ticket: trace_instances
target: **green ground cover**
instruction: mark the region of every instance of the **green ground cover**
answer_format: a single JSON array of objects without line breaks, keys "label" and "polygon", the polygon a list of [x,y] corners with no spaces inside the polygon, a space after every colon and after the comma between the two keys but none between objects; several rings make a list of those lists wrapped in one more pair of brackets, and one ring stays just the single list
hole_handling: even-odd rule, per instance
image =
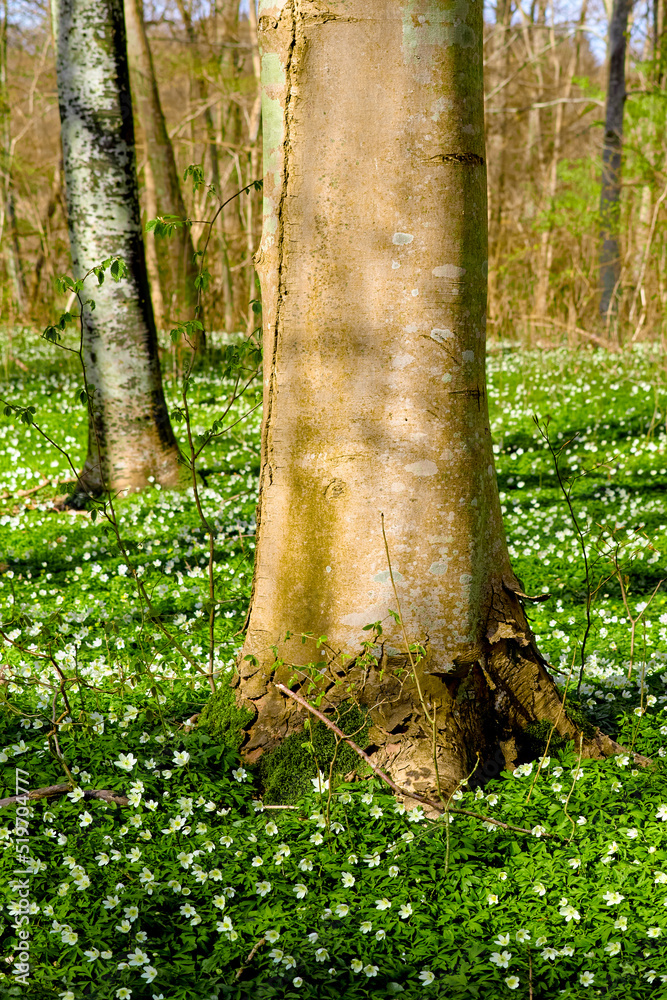
[{"label": "green ground cover", "polygon": [[[156,489],[118,503],[119,524],[128,555],[160,616],[160,628],[147,619],[112,535],[86,512],[56,512],[51,501],[72,473],[57,451],[14,416],[0,418],[0,618],[7,641],[1,646],[0,797],[14,795],[17,767],[32,789],[68,780],[46,736],[55,728],[64,761],[78,786],[67,796],[33,802],[24,818],[28,852],[14,829],[14,805],[0,810],[1,996],[137,1000],[224,997],[526,997],[608,997],[627,1000],[663,995],[667,981],[667,693],[667,610],[660,580],[667,575],[664,359],[656,352],[525,352],[496,348],[490,356],[489,398],[501,496],[514,566],[528,594],[553,594],[529,610],[540,645],[560,682],[576,689],[589,592],[593,599],[579,700],[591,719],[654,763],[638,769],[626,754],[600,764],[577,760],[576,747],[551,747],[542,767],[529,760],[511,774],[488,762],[488,783],[457,791],[451,803],[526,830],[522,833],[458,814],[432,823],[420,810],[407,813],[370,778],[320,791],[315,760],[309,762],[312,790],[295,809],[264,809],[258,778],[236,756],[234,733],[185,722],[207,704],[207,679],[175,650],[170,633],[201,670],[207,662],[207,544],[190,489],[175,494]],[[215,565],[219,601],[214,668],[221,692],[232,674],[251,583],[260,419],[257,411],[207,448],[203,462],[205,512],[217,530]],[[15,331],[10,354],[2,359],[2,398],[36,408],[35,421],[82,462],[86,413],[77,396],[81,378],[47,343]],[[216,375],[215,363],[195,374],[191,390],[195,431],[203,431],[222,413],[230,385]],[[587,587],[581,544],[532,414],[551,418],[549,433],[564,477],[587,473],[574,485],[573,502],[590,566]],[[30,943],[29,984],[15,979],[21,941]],[[111,789],[130,800],[122,807],[85,795],[86,789]],[[258,402],[259,386],[231,408],[231,421]],[[177,406],[179,385],[166,362],[169,405]],[[21,912],[24,881],[29,882],[28,913]],[[543,734],[535,732],[535,757],[544,751]],[[47,479],[41,491],[18,496]]]}]

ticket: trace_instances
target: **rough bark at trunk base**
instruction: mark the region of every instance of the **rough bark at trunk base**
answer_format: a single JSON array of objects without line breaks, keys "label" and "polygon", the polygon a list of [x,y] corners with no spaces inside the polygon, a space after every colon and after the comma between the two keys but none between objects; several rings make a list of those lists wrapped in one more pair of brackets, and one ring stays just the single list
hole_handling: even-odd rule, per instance
[{"label": "rough bark at trunk base", "polygon": [[[408,655],[388,656],[384,648],[372,667],[360,657],[335,657],[321,672],[317,692],[326,694],[320,707],[327,714],[352,697],[362,708],[370,710],[369,746],[365,752],[403,788],[431,798],[449,794],[474,771],[473,783],[481,783],[534,756],[535,736],[531,728],[541,723],[553,728],[552,747],[572,739],[584,756],[599,759],[622,749],[599,731],[571,719],[537,649],[518,598],[506,593],[501,603],[506,612],[513,606],[515,617],[493,625],[473,661],[458,664],[455,672],[424,671],[424,662],[416,667],[428,715],[435,720],[435,732],[427,719]],[[238,703],[256,714],[241,752],[253,764],[288,737],[302,730],[308,715],[274,688],[274,682],[286,684],[298,676],[297,690],[312,703],[316,694],[312,686],[313,673],[283,662],[269,672],[252,662],[243,662],[236,683],[242,682]]]}]

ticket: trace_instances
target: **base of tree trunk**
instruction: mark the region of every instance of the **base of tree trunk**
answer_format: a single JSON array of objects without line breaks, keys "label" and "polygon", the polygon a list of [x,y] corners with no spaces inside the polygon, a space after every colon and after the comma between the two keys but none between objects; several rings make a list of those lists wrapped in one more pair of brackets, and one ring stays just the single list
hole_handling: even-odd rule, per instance
[{"label": "base of tree trunk", "polygon": [[[327,714],[351,697],[370,712],[368,755],[402,788],[430,798],[449,794],[459,783],[472,775],[471,783],[481,783],[541,754],[550,732],[552,752],[570,740],[584,757],[600,759],[624,749],[587,721],[579,710],[564,704],[537,648],[517,597],[505,593],[503,607],[514,612],[493,623],[483,646],[475,651],[473,662],[458,662],[456,672],[440,673],[427,659],[417,666],[418,686],[407,655],[388,656],[383,649],[380,658],[370,664],[361,657],[331,662],[315,688],[309,674],[292,665],[278,664],[267,670],[252,662],[243,662],[236,680],[238,704],[255,711],[254,721],[248,728],[241,754],[253,763],[287,737],[303,729],[306,712],[276,689],[273,682],[288,685],[310,701],[323,692],[320,710]],[[299,685],[288,684],[297,674]]]},{"label": "base of tree trunk", "polygon": [[112,473],[110,483],[103,480],[100,471],[100,463],[88,456],[73,488],[64,503],[65,508],[76,510],[83,510],[89,507],[91,500],[105,498],[109,489],[115,494],[136,493],[155,483],[166,489],[183,488],[190,484],[187,471],[179,464],[177,446],[167,449],[161,448],[156,440],[149,461],[133,464],[128,462],[129,468],[123,468],[120,473]]}]

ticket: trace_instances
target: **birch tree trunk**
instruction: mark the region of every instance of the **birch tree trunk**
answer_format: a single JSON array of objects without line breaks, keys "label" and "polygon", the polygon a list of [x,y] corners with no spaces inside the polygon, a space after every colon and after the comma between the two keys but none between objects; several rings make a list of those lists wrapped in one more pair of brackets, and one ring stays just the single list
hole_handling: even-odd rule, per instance
[{"label": "birch tree trunk", "polygon": [[134,139],[122,0],[52,0],[69,228],[74,273],[78,277],[102,260],[118,254],[128,266],[128,278],[116,284],[108,277],[101,287],[87,286],[84,299],[93,297],[97,308],[83,307],[83,351],[89,384],[95,391],[89,409],[88,453],[78,484],[82,493],[99,494],[107,490],[133,490],[146,486],[149,475],[165,486],[175,486],[179,481],[178,451],[165,402],[158,359],[157,338],[148,285],[138,202]]},{"label": "birch tree trunk", "polygon": [[[188,217],[182,194],[172,143],[167,130],[158,90],[149,43],[146,33],[140,0],[125,0],[124,7],[132,90],[136,111],[145,137],[156,206],[158,215],[174,215],[182,219]],[[164,310],[163,322],[170,324],[180,319],[191,319],[194,315],[197,296],[195,281],[198,272],[193,258],[194,250],[190,229],[186,225],[169,239],[154,238]]]},{"label": "birch tree trunk", "polygon": [[[303,725],[303,715],[273,687],[303,673],[304,664],[325,659],[319,682],[327,708],[353,694],[371,709],[373,758],[409,789],[427,793],[435,788],[435,762],[443,788],[452,788],[480,760],[515,760],[526,724],[546,718],[564,735],[576,734],[530,633],[508,556],[495,477],[485,383],[485,336],[487,277],[487,214],[482,75],[482,5],[430,0],[260,0],[259,21],[263,101],[264,183],[263,237],[256,259],[263,295],[265,366],[263,435],[256,564],[247,634],[239,665],[239,699],[256,710],[244,751],[252,761]],[[426,657],[413,674],[402,631],[388,612],[397,611],[381,524],[382,513],[407,639],[425,643]],[[360,658],[367,623],[384,622],[371,667]],[[304,635],[329,637],[322,649]]]},{"label": "birch tree trunk", "polygon": [[600,315],[610,326],[614,323],[618,305],[621,268],[619,239],[620,235],[620,208],[623,118],[626,95],[625,75],[626,36],[632,0],[614,0],[609,28],[608,55],[608,81],[605,120],[605,129],[602,162],[602,179],[600,203],[601,240],[600,257]]}]

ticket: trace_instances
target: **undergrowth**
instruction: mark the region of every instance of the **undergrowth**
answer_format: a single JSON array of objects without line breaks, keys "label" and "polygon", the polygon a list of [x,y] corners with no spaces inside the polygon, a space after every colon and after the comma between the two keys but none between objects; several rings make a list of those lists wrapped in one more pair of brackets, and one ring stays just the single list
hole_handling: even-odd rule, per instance
[{"label": "undergrowth", "polygon": [[[591,556],[594,597],[580,712],[653,763],[639,768],[626,753],[599,764],[577,758],[577,748],[552,738],[542,768],[530,760],[480,787],[457,790],[451,803],[488,819],[453,814],[433,822],[419,809],[407,813],[340,743],[330,788],[325,786],[335,742],[319,722],[254,768],[237,756],[244,724],[229,687],[251,581],[258,452],[257,410],[229,436],[212,441],[204,456],[202,502],[216,533],[215,562],[221,602],[215,625],[217,694],[210,701],[207,681],[167,640],[171,630],[196,665],[207,661],[207,540],[196,515],[192,489],[173,494],[156,488],[119,503],[119,528],[163,629],[144,613],[113,539],[88,513],[58,510],[52,498],[67,491],[67,468],[32,428],[8,417],[0,428],[0,630],[3,634],[0,727],[1,794],[64,783],[70,792],[0,810],[1,996],[25,996],[36,1000],[345,997],[389,996],[582,998],[596,995],[625,1000],[664,995],[667,978],[667,727],[665,686],[667,612],[661,587],[648,602],[665,571],[664,405],[657,393],[659,358],[645,349],[619,356],[598,352],[533,354],[504,351],[491,356],[490,399],[502,501],[514,564],[527,593],[554,595],[529,609],[532,625],[562,689],[581,640],[587,587],[578,540],[564,508],[550,459],[531,417],[550,413],[554,439],[570,442],[563,457],[568,475],[586,471],[573,494]],[[36,418],[82,462],[86,421],[73,370],[27,347],[20,353],[27,371],[6,367],[4,396],[36,408]],[[192,419],[199,434],[217,417],[229,387],[211,366],[192,375]],[[549,734],[539,723],[529,734],[532,756],[543,756]],[[339,723],[365,746],[362,709]],[[14,975],[27,943],[31,963],[27,984]],[[177,406],[178,380],[166,377],[167,398]],[[93,790],[111,791],[117,800],[92,797]]]}]

